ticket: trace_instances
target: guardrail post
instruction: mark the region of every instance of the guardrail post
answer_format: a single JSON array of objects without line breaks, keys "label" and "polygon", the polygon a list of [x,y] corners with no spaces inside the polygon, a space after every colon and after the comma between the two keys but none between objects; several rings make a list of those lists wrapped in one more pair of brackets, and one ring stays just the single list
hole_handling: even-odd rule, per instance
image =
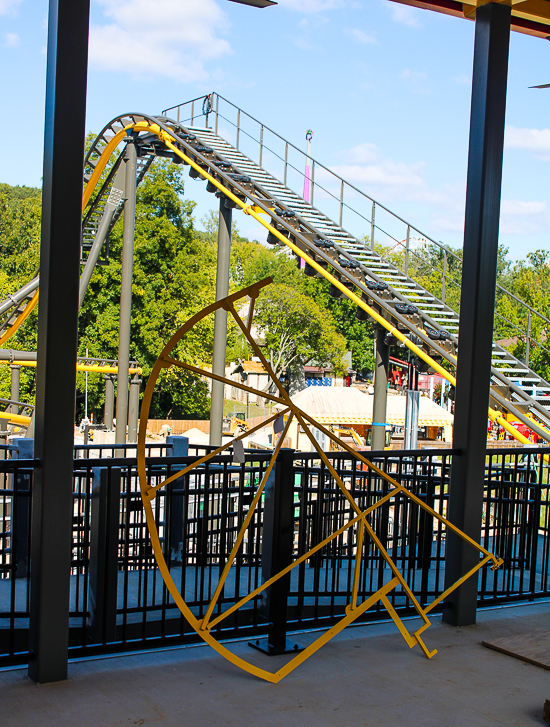
[{"label": "guardrail post", "polygon": [[283,181],[285,188],[287,185],[287,181],[288,161],[288,142],[286,142],[285,145],[285,151],[284,172],[284,177]]},{"label": "guardrail post", "polygon": [[91,519],[89,577],[88,633],[93,643],[110,643],[116,640],[116,628],[118,585],[118,555],[120,520],[121,474],[121,469],[99,467],[92,470],[93,480],[91,502]]},{"label": "guardrail post", "polygon": [[448,251],[444,250],[443,263],[442,287],[442,296],[441,300],[445,305],[446,291],[446,287],[447,265],[447,252]]},{"label": "guardrail post", "polygon": [[262,167],[263,151],[263,137],[264,129],[263,125],[261,125],[260,134],[260,139],[259,160],[259,166]]},{"label": "guardrail post", "polygon": [[219,96],[220,95],[216,94],[216,98],[215,117],[215,133],[217,136],[218,132],[218,128],[219,110]]},{"label": "guardrail post", "polygon": [[339,225],[341,229],[343,225],[343,221],[344,191],[344,180],[341,180],[340,200],[339,221]]},{"label": "guardrail post", "polygon": [[373,200],[372,204],[371,223],[371,241],[370,239],[371,246],[371,250],[374,251],[375,239],[375,203]]},{"label": "guardrail post", "polygon": [[237,122],[236,143],[236,148],[237,152],[239,150],[240,132],[240,109],[238,111],[237,118]]},{"label": "guardrail post", "polygon": [[[30,475],[19,473],[14,479],[15,481],[14,507],[12,506],[12,548],[12,552],[15,556],[15,578],[27,578],[28,574],[29,553],[30,495]],[[17,443],[17,459],[34,459],[34,439],[21,438]]]},{"label": "guardrail post", "polygon": [[[174,494],[172,490],[183,490],[185,483],[185,477],[180,477],[168,485],[165,502],[166,520],[168,527],[168,558],[170,566],[183,566],[183,539],[184,508],[186,499],[184,494]],[[189,438],[182,436],[167,436],[166,445],[172,445],[172,450],[170,456],[183,458],[189,455]],[[175,470],[181,469],[176,464]]]},{"label": "guardrail post", "polygon": [[[294,449],[281,448],[275,464],[274,473],[267,481],[265,489],[264,514],[262,544],[262,575],[264,583],[292,563],[292,558],[294,535]],[[291,579],[289,572],[263,592],[260,608],[260,613],[268,619],[268,637],[251,641],[249,645],[269,655],[277,655],[301,650],[300,646],[293,641],[287,641],[287,602]]]}]

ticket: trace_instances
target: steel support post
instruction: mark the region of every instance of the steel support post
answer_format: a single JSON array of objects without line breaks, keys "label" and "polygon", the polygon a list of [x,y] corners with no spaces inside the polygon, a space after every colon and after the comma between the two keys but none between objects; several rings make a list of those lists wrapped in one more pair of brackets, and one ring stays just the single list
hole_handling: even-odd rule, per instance
[{"label": "steel support post", "polygon": [[121,468],[93,468],[93,483],[91,501],[90,555],[89,568],[89,605],[88,630],[92,643],[113,643],[116,639],[116,632],[118,585],[118,555],[120,520]]},{"label": "steel support post", "polygon": [[111,374],[105,374],[105,393],[104,416],[104,423],[108,431],[113,430],[114,407],[114,376]]},{"label": "steel support post", "polygon": [[38,319],[35,450],[40,466],[36,469],[32,501],[30,618],[29,623],[30,652],[29,677],[38,682],[51,682],[66,679],[67,673],[73,497],[73,459],[77,342],[77,331],[82,201],[83,153],[84,148],[89,17],[89,0],[49,0],[45,125],[40,262],[40,301]]},{"label": "steel support post", "polygon": [[[232,209],[225,207],[225,196],[220,196],[220,203],[217,263],[216,294],[216,301],[225,298],[229,292],[230,254],[231,244]],[[227,311],[219,309],[215,312],[212,372],[217,375],[225,377],[226,346],[227,340]],[[211,445],[221,446],[222,442],[223,412],[224,398],[224,386],[223,382],[212,380],[210,430],[209,441]]]},{"label": "steel support post", "polygon": [[139,395],[141,380],[138,374],[135,374],[132,378],[130,382],[129,408],[128,417],[128,442],[132,443],[137,442],[138,421],[139,415]]},{"label": "steel support post", "polygon": [[[275,464],[274,473],[267,481],[265,491],[262,550],[262,576],[263,583],[292,563],[294,532],[294,450],[289,448],[281,448]],[[291,652],[301,651],[301,647],[293,641],[287,641],[287,603],[291,580],[289,572],[262,593],[260,611],[268,620],[268,637],[251,641],[249,645],[271,656]]]},{"label": "steel support post", "polygon": [[[20,378],[21,366],[17,365],[10,365],[11,375],[11,388],[10,397],[12,401],[20,402]],[[17,405],[10,405],[10,413],[18,413],[18,409]]]},{"label": "steel support post", "polygon": [[418,439],[419,404],[419,391],[411,389],[406,391],[406,408],[405,417],[404,440],[404,450],[412,450],[417,449]]},{"label": "steel support post", "polygon": [[124,162],[126,166],[125,171],[125,189],[122,260],[118,360],[116,411],[116,429],[115,440],[117,444],[126,442],[126,428],[128,420],[128,378],[131,319],[135,218],[136,198],[136,180],[137,154],[134,140],[127,142]]},{"label": "steel support post", "polygon": [[[166,511],[165,521],[170,525],[167,535],[168,547],[166,555],[170,566],[182,566],[184,558],[184,512],[186,499],[184,492],[186,477],[180,477],[167,486]],[[171,445],[171,449],[167,452],[167,456],[182,459],[189,456],[189,438],[182,436],[166,436],[166,446]],[[172,473],[185,466],[184,462],[173,465]]]},{"label": "steel support post", "polygon": [[374,383],[373,417],[371,447],[372,451],[383,451],[385,446],[386,415],[389,366],[389,347],[385,341],[387,330],[378,325],[376,328],[376,353]]},{"label": "steel support post", "polygon": [[[457,366],[457,380],[453,446],[461,453],[453,458],[448,516],[453,523],[476,541],[480,540],[483,505],[487,411],[489,392],[496,279],[506,96],[511,7],[492,3],[478,7],[476,17],[471,115],[465,218],[459,337],[460,343]],[[475,624],[478,578],[473,576],[452,594],[442,616],[445,621],[456,626]],[[445,587],[449,586],[479,562],[479,553],[462,539],[448,532],[445,571]]]}]

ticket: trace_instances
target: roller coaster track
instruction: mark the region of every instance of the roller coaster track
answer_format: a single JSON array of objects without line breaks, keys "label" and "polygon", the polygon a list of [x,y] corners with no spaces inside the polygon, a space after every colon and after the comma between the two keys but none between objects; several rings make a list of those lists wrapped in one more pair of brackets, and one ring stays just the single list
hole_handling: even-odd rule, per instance
[{"label": "roller coaster track", "polygon": [[[157,157],[169,158],[177,163],[189,165],[191,178],[207,180],[207,190],[225,198],[227,206],[241,209],[266,227],[269,242],[285,245],[305,262],[304,274],[325,277],[331,284],[331,293],[337,297],[343,294],[356,303],[360,320],[370,318],[386,329],[396,342],[409,348],[418,359],[454,384],[456,378],[440,365],[443,360],[456,367],[458,315],[441,301],[301,197],[263,168],[255,162],[210,129],[183,124],[163,116],[154,117],[139,113],[130,113],[116,118],[108,124],[94,142],[85,159],[85,186],[83,200],[83,241],[88,253],[81,281],[81,300],[110,229],[120,214],[122,198],[120,176],[123,152],[116,152],[120,144],[130,132],[137,143],[139,164],[138,182],[143,179],[152,161]],[[507,412],[549,442],[550,411],[541,404],[550,403],[550,384],[494,343],[490,416],[521,441],[527,441],[500,413]],[[268,223],[261,215],[268,215]]]}]

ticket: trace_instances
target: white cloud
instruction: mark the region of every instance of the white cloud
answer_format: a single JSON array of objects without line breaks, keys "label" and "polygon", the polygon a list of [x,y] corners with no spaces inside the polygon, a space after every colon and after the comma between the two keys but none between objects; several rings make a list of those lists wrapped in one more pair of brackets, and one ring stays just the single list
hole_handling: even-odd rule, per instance
[{"label": "white cloud", "polygon": [[372,34],[368,34],[361,30],[355,28],[351,29],[347,28],[344,32],[349,35],[362,44],[373,44],[377,43],[376,37]]},{"label": "white cloud", "polygon": [[384,158],[376,145],[371,143],[363,143],[340,155],[346,163],[330,167],[333,171],[345,179],[355,184],[398,189],[402,190],[416,190],[425,185],[421,173],[424,163],[422,162],[412,165],[400,162],[395,162],[388,158]]},{"label": "white cloud", "polygon": [[218,34],[227,24],[227,19],[220,7],[212,0],[157,0],[153,4],[147,0],[95,0],[102,7],[107,22],[102,25],[92,25],[90,32],[90,62],[93,67],[103,70],[118,70],[141,76],[163,76],[184,82],[208,80],[209,74],[204,65],[205,61],[218,58],[231,52],[230,44]]},{"label": "white cloud", "polygon": [[427,75],[421,71],[414,71],[406,67],[400,74],[400,78],[409,84],[412,91],[416,93],[428,94],[432,92],[430,89],[426,87]]},{"label": "white cloud", "polygon": [[550,160],[550,129],[519,128],[507,125],[505,131],[505,146],[508,148],[520,149],[532,152],[537,157]]},{"label": "white cloud", "polygon": [[0,0],[0,15],[15,15],[17,10],[17,6],[23,1],[21,0]]},{"label": "white cloud", "polygon": [[501,205],[501,215],[520,216],[526,216],[539,215],[548,211],[547,202],[512,200],[502,200]]},{"label": "white cloud", "polygon": [[17,47],[20,43],[20,38],[18,34],[12,33],[6,33],[4,37],[4,45],[7,47]]},{"label": "white cloud", "polygon": [[391,18],[394,22],[412,27],[422,27],[419,18],[419,11],[415,8],[397,3],[391,3],[390,10]]}]

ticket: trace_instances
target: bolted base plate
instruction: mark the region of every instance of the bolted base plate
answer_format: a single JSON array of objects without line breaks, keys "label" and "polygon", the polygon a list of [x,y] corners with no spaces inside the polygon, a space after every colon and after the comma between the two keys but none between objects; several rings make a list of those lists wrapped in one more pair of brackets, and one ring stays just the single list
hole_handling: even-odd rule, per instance
[{"label": "bolted base plate", "polygon": [[287,639],[284,648],[274,646],[268,642],[268,637],[260,639],[256,639],[248,642],[249,646],[270,656],[301,652],[305,648],[293,640]]}]

